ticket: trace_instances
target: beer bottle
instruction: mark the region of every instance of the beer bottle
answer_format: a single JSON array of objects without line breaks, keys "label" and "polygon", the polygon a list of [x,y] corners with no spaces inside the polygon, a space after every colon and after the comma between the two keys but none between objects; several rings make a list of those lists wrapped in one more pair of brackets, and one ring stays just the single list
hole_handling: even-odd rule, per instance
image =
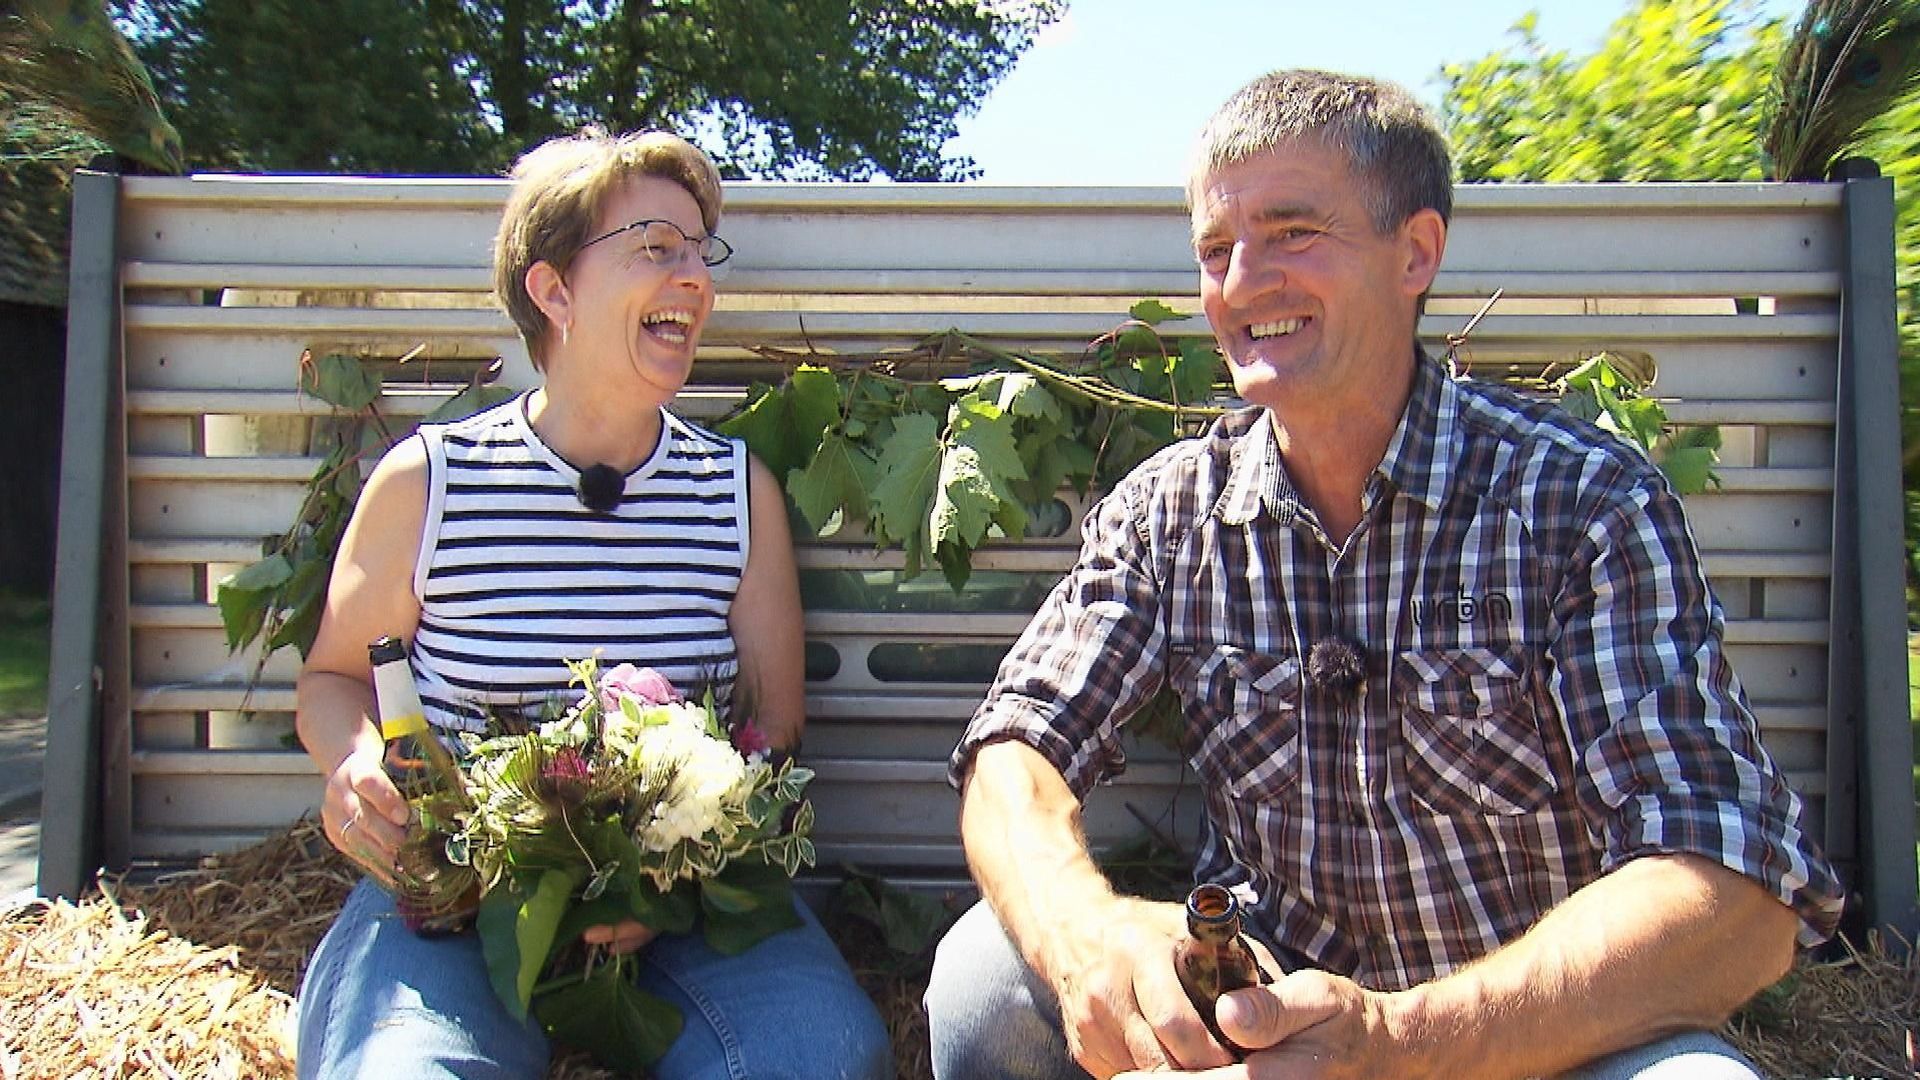
[{"label": "beer bottle", "polygon": [[1221,994],[1272,981],[1260,967],[1241,934],[1241,911],[1238,899],[1224,886],[1208,883],[1193,888],[1186,901],[1187,934],[1174,946],[1174,965],[1181,985],[1213,1037],[1238,1060],[1243,1060],[1248,1051],[1225,1037],[1215,1020],[1215,1006]]}]

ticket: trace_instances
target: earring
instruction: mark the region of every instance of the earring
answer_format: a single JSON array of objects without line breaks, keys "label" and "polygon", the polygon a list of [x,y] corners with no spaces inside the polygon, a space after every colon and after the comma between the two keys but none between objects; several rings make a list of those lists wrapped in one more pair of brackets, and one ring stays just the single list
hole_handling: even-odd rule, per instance
[{"label": "earring", "polygon": [[562,340],[563,348],[568,342],[570,334],[571,320],[561,323]]}]

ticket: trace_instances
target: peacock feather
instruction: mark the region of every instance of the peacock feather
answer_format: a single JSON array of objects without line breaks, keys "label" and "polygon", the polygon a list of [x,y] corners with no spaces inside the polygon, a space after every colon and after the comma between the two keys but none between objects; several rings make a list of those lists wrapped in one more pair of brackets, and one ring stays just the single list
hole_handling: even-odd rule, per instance
[{"label": "peacock feather", "polygon": [[1822,180],[1837,161],[1856,149],[1875,121],[1920,85],[1920,0],[1811,0],[1778,64],[1764,143],[1775,180]]}]

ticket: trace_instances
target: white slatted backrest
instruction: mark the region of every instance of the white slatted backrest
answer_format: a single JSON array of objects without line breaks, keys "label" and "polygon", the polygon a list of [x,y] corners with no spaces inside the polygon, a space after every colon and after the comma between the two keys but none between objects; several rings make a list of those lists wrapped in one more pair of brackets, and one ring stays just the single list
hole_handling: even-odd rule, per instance
[{"label": "white slatted backrest", "polygon": [[[488,248],[505,185],[482,181],[198,177],[124,180],[120,228],[127,437],[128,663],[107,670],[129,708],[105,719],[108,743],[130,766],[107,800],[108,856],[176,858],[232,847],[314,806],[320,785],[303,755],[287,747],[295,657],[269,657],[257,688],[245,688],[257,657],[227,656],[211,589],[220,574],[257,556],[259,536],[287,528],[314,463],[304,440],[326,407],[294,391],[302,350],[393,356],[424,345],[420,364],[504,356],[504,382],[527,386],[534,376],[509,323],[486,302]],[[1841,238],[1838,188],[1818,184],[1461,187],[1447,260],[1421,331],[1435,349],[1496,288],[1509,299],[1475,331],[1470,362],[1489,374],[1614,348],[1651,353],[1674,418],[1723,426],[1725,488],[1688,499],[1695,531],[1730,620],[1730,645],[1775,755],[1818,810],[1826,793],[1827,648]],[[754,346],[839,352],[902,347],[952,327],[1014,347],[1076,352],[1148,295],[1197,311],[1185,213],[1173,189],[731,184],[721,230],[739,251],[681,410],[700,419],[723,413],[750,379],[778,375]],[[808,685],[823,860],[955,871],[955,799],[943,782],[944,758],[984,687],[984,673],[1024,623],[1024,609],[956,615],[936,572],[886,602],[928,610],[881,611],[876,600],[830,608],[820,579],[883,575],[901,562],[859,541],[806,540],[799,555],[811,589],[808,634],[825,673]],[[1137,833],[1136,811],[1157,817],[1183,780],[1177,764],[1150,756],[1089,807],[1088,831],[1102,844]],[[1042,587],[1072,559],[1072,533],[990,548],[978,562],[986,576]],[[417,416],[433,402],[390,394],[382,410]],[[1198,318],[1175,332],[1205,333]]]}]

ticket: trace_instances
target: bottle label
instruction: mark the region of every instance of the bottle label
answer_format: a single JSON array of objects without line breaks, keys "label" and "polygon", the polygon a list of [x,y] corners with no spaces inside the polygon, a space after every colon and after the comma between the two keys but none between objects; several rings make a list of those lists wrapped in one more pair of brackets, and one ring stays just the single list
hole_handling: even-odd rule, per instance
[{"label": "bottle label", "polygon": [[382,718],[380,725],[382,738],[387,741],[406,736],[421,734],[429,729],[422,713],[408,713],[396,716]]}]

